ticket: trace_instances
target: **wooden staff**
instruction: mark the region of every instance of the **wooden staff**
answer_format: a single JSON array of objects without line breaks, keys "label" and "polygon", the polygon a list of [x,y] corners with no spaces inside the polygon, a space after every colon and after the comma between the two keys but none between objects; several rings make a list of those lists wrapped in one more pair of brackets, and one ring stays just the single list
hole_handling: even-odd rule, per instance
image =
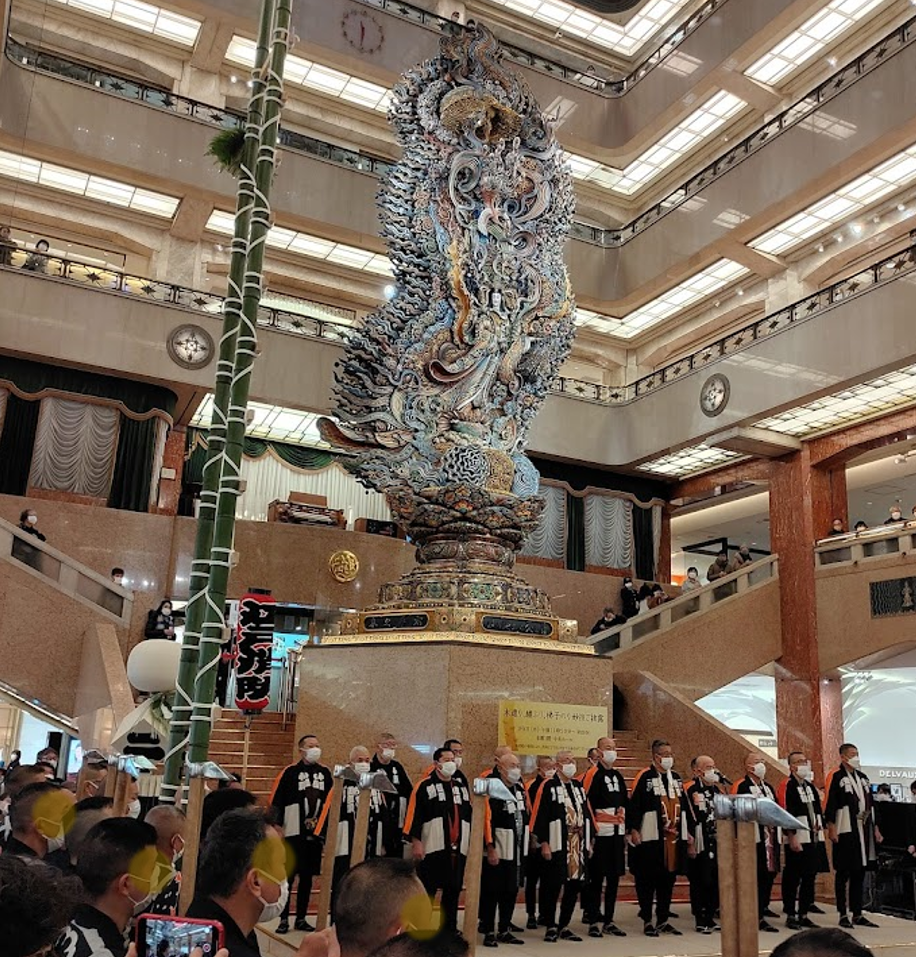
[{"label": "wooden staff", "polygon": [[187,789],[188,799],[185,810],[187,823],[185,844],[182,859],[180,893],[178,914],[185,914],[194,898],[201,839],[201,826],[203,802],[206,794],[204,775],[196,775],[191,778]]},{"label": "wooden staff", "polygon": [[[328,925],[333,876],[336,855],[337,835],[339,828],[342,796],[335,785],[326,799],[331,802],[325,821],[324,834],[324,855],[322,860],[321,877],[316,925],[317,930],[324,930]],[[345,784],[340,776],[345,769],[336,768],[334,774],[339,783],[341,793]]]},{"label": "wooden staff", "polygon": [[110,770],[109,775],[115,778],[113,798],[113,817],[122,817],[126,816],[127,804],[127,793],[128,785],[131,775],[119,765],[113,776]]},{"label": "wooden staff", "polygon": [[464,935],[469,943],[469,955],[473,957],[476,953],[478,934],[477,929],[484,849],[484,830],[487,802],[491,797],[498,800],[513,800],[514,796],[498,777],[476,778],[473,783],[471,829],[465,871],[465,903],[463,927]]},{"label": "wooden staff", "polygon": [[737,887],[736,874],[737,870],[736,853],[736,824],[730,820],[717,820],[716,843],[718,863],[721,939],[723,957],[736,957],[739,953],[739,927]]},{"label": "wooden staff", "polygon": [[104,796],[114,798],[117,779],[117,765],[118,757],[115,755],[110,755],[108,759],[108,767],[105,781]]},{"label": "wooden staff", "polygon": [[736,829],[736,875],[738,939],[740,957],[756,957],[759,953],[759,925],[756,839],[757,835],[757,824],[752,822],[738,822]]}]

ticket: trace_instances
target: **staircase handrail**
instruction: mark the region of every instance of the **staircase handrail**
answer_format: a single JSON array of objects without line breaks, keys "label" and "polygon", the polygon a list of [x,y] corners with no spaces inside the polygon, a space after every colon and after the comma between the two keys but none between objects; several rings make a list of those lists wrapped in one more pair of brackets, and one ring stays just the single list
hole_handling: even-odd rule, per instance
[{"label": "staircase handrail", "polygon": [[634,616],[622,624],[611,627],[586,638],[585,642],[594,646],[598,654],[610,656],[631,646],[635,643],[667,629],[684,618],[707,610],[725,599],[743,594],[752,588],[778,577],[778,555],[772,554],[748,564],[710,583],[683,594],[641,614]]},{"label": "staircase handrail", "polygon": [[839,565],[853,564],[866,559],[886,557],[888,555],[904,555],[913,550],[916,543],[916,520],[912,520],[850,533],[818,540],[814,547],[815,565],[817,569]]},{"label": "staircase handrail", "polygon": [[134,598],[132,592],[117,585],[109,579],[48,544],[3,519],[0,519],[0,560],[6,561],[44,582],[123,627],[130,627]]}]

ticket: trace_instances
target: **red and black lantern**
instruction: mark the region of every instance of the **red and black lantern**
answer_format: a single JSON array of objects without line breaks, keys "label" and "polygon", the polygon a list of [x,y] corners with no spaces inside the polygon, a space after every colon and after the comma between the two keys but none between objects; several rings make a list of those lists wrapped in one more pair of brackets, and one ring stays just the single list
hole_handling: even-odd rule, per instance
[{"label": "red and black lantern", "polygon": [[269,704],[272,654],[275,619],[275,600],[272,596],[270,590],[251,588],[239,602],[238,633],[235,666],[235,705],[243,712],[263,711]]}]

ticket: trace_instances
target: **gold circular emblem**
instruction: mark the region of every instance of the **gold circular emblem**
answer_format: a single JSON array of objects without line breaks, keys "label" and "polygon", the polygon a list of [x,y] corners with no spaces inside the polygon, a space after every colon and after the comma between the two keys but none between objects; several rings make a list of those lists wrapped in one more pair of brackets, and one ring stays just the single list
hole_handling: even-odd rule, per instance
[{"label": "gold circular emblem", "polygon": [[356,579],[359,572],[359,561],[356,555],[349,551],[344,550],[333,553],[330,557],[328,563],[329,570],[336,581],[343,583],[351,582]]}]

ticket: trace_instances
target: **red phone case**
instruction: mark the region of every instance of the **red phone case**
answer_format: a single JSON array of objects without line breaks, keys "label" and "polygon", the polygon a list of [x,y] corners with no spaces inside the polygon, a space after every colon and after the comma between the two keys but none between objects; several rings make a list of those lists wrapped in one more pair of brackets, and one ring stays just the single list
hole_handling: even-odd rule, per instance
[{"label": "red phone case", "polygon": [[149,922],[153,922],[188,925],[205,926],[210,927],[216,930],[216,941],[215,946],[211,954],[205,954],[205,957],[213,957],[217,951],[225,946],[225,933],[223,925],[218,921],[184,917],[147,914],[139,915],[137,922],[137,940],[138,950],[143,957],[155,957],[149,951],[144,949],[146,944],[146,927]]}]

